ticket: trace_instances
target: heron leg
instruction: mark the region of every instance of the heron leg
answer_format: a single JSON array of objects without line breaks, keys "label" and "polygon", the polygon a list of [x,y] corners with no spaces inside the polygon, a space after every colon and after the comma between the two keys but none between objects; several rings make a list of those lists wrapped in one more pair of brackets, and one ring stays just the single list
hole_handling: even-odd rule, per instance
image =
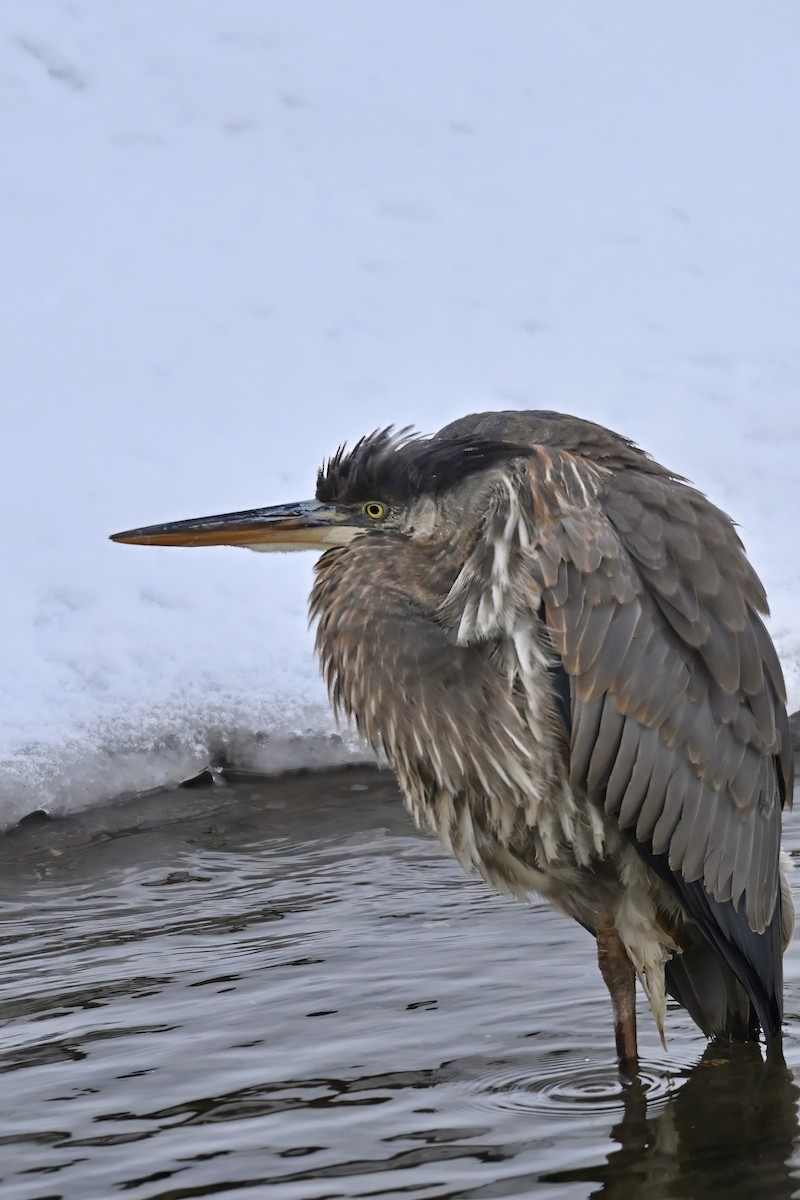
[{"label": "heron leg", "polygon": [[635,1000],[635,971],[613,922],[602,918],[597,921],[596,931],[599,967],[611,997],[615,1026],[616,1049],[620,1065],[624,1067],[636,1066],[638,1059]]}]

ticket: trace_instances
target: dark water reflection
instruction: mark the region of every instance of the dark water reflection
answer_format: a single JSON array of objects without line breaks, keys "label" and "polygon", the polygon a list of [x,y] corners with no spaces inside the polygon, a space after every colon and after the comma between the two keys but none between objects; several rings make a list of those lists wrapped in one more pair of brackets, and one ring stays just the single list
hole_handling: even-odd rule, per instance
[{"label": "dark water reflection", "polygon": [[511,904],[466,879],[436,846],[411,831],[388,777],[362,771],[331,776],[182,790],[67,822],[31,823],[0,840],[0,1178],[3,1200],[128,1196],[150,1200],[245,1194],[290,1200],[403,1195],[422,1197],[649,1197],[655,1200],[800,1196],[798,1108],[800,963],[794,950],[787,961],[787,1064],[763,1061],[755,1047],[709,1048],[679,1011],[669,1014],[670,1052],[665,1055],[643,1010],[644,1063],[639,1081],[624,1081],[616,1072],[607,1002],[587,935],[543,908]]}]

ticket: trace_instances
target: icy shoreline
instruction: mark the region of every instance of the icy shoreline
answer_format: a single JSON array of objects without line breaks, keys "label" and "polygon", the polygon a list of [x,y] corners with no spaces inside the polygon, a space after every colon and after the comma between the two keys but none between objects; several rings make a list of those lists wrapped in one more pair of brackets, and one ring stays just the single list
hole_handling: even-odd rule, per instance
[{"label": "icy shoreline", "polygon": [[[31,747],[14,759],[0,760],[0,834],[34,811],[41,811],[56,817],[115,802],[123,797],[175,787],[211,768],[231,768],[271,777],[303,771],[317,773],[360,764],[376,764],[376,755],[351,733],[304,731],[286,728],[282,732],[240,729],[231,735],[210,727],[189,738],[185,733],[169,735],[156,740],[132,737],[113,746],[81,744],[78,740],[62,748]],[[800,758],[800,709],[790,718],[796,759]]]},{"label": "icy shoreline", "polygon": [[0,761],[0,832],[33,811],[44,811],[53,817],[108,803],[128,795],[176,786],[210,767],[230,767],[273,777],[298,771],[321,771],[376,761],[374,753],[349,733],[336,731],[328,714],[324,710],[307,712],[302,725],[289,721],[269,729],[245,723],[230,731],[211,721],[203,724],[196,715],[192,718],[164,723],[165,732],[106,730],[103,737],[92,731],[61,746],[31,745]]}]

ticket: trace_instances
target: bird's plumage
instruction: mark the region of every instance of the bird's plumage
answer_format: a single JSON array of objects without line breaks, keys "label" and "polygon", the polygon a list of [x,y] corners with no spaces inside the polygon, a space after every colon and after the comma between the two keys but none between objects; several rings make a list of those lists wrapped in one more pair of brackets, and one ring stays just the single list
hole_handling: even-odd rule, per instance
[{"label": "bird's plumage", "polygon": [[[365,735],[386,747],[416,818],[437,832],[465,865],[513,891],[536,887],[569,912],[569,900],[535,873],[562,873],[568,889],[575,870],[597,876],[604,864],[629,877],[611,907],[642,889],[657,946],[637,966],[643,975],[666,972],[666,984],[708,1033],[745,1033],[757,1018],[768,1036],[776,1036],[781,1023],[781,956],[791,917],[779,867],[781,810],[792,794],[792,754],[780,665],[762,620],[767,600],[729,518],[692,487],[623,438],[589,422],[551,412],[467,416],[425,442],[403,441],[394,448],[386,430],[335,460],[339,476],[365,484],[350,495],[410,503],[472,479],[484,483],[478,506],[443,546],[436,535],[364,537],[322,558],[311,608],[319,619],[318,642],[335,703],[353,715]],[[317,497],[341,500],[332,470]],[[635,852],[641,875],[615,844],[615,833]],[[502,863],[503,851],[523,860],[528,872]],[[571,913],[590,926],[584,904]],[[573,854],[564,856],[562,842],[572,840]],[[519,781],[535,774],[537,787]]]}]

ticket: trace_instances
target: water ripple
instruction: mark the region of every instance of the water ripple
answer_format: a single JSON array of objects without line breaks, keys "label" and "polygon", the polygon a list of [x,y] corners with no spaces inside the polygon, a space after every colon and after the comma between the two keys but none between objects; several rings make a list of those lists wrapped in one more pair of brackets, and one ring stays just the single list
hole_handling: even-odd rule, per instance
[{"label": "water ripple", "polygon": [[549,1066],[538,1063],[529,1073],[517,1070],[502,1071],[473,1085],[472,1091],[476,1102],[485,1107],[547,1115],[553,1113],[572,1113],[580,1119],[588,1112],[615,1114],[624,1112],[634,1089],[638,1100],[643,1098],[652,1109],[673,1096],[685,1079],[686,1073],[672,1063],[651,1061],[641,1065],[634,1080],[624,1077],[612,1063],[560,1062]]}]

